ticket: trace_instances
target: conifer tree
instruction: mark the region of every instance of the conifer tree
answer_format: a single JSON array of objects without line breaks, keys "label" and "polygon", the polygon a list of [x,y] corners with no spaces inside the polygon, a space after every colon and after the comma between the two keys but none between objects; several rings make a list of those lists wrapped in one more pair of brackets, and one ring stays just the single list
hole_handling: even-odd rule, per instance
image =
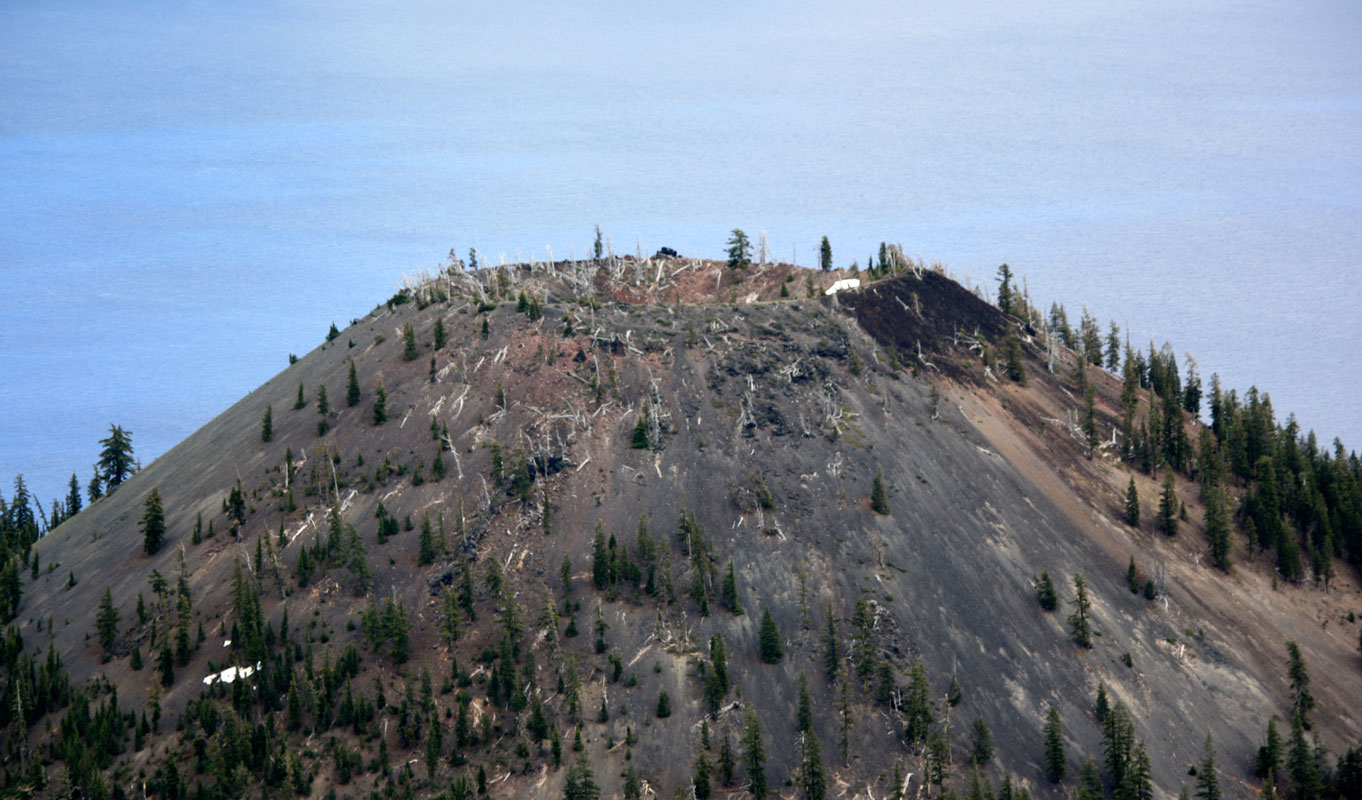
[{"label": "conifer tree", "polygon": [[[601,791],[595,781],[589,756],[583,751],[577,757],[569,771],[564,786],[563,800],[598,800]],[[480,796],[487,796],[485,792],[480,792]]]},{"label": "conifer tree", "polygon": [[930,688],[925,667],[921,659],[915,659],[909,670],[909,681],[904,697],[905,740],[912,746],[917,746],[926,741],[933,722],[933,712],[930,697]]},{"label": "conifer tree", "polygon": [[324,417],[330,413],[329,401],[325,385],[319,385],[318,390],[317,408],[318,414]]},{"label": "conifer tree", "polygon": [[811,730],[813,725],[812,704],[807,675],[805,671],[801,669],[797,682],[798,693],[796,723],[796,730],[802,733]]},{"label": "conifer tree", "polygon": [[1202,759],[1198,765],[1196,780],[1196,797],[1202,800],[1220,800],[1221,795],[1215,763],[1215,755],[1212,737],[1208,734],[1204,746]]},{"label": "conifer tree", "polygon": [[261,442],[270,442],[273,435],[272,412],[272,405],[268,405],[262,418],[261,427]]},{"label": "conifer tree", "polygon": [[386,391],[381,384],[374,389],[375,397],[372,409],[372,420],[374,426],[382,426],[387,420],[386,402],[387,396]]},{"label": "conifer tree", "polygon": [[1106,369],[1114,375],[1121,364],[1121,349],[1120,328],[1112,320],[1109,324],[1109,331],[1106,340]]},{"label": "conifer tree", "polygon": [[436,554],[436,547],[433,530],[427,513],[423,518],[418,543],[418,566],[424,566],[433,562]]},{"label": "conifer tree", "polygon": [[360,386],[357,377],[356,366],[354,360],[350,359],[348,368],[347,391],[347,407],[355,407],[360,401],[362,394]]},{"label": "conifer tree", "polygon": [[437,317],[434,327],[433,334],[434,349],[439,350],[445,346],[447,334],[442,317]]},{"label": "conifer tree", "polygon": [[759,653],[762,661],[769,664],[774,664],[780,661],[783,655],[783,650],[780,634],[768,607],[764,606],[759,629]]},{"label": "conifer tree", "polygon": [[[893,665],[888,658],[879,659],[875,695],[876,702],[883,707],[892,708],[895,700],[895,692],[896,686]],[[948,701],[953,705],[958,704],[960,697],[959,692],[960,686],[953,676],[951,688],[955,690]]]},{"label": "conifer tree", "polygon": [[1012,274],[1008,265],[1003,262],[997,271],[999,281],[998,300],[998,307],[1003,313],[1008,314],[1016,313],[1013,308],[1013,289],[1011,283]]},{"label": "conifer tree", "polygon": [[1255,763],[1255,772],[1261,777],[1265,777],[1270,781],[1272,775],[1280,769],[1282,754],[1282,741],[1277,728],[1277,718],[1274,714],[1269,720],[1266,733],[1266,742],[1259,749]]},{"label": "conifer tree", "polygon": [[940,731],[932,730],[928,735],[926,745],[926,781],[939,787],[943,785],[945,778],[947,765],[950,760],[950,742]]},{"label": "conifer tree", "polygon": [[1131,755],[1135,740],[1134,728],[1128,711],[1122,702],[1118,701],[1112,707],[1102,725],[1102,733],[1105,762],[1114,786],[1122,786],[1131,763]]},{"label": "conifer tree", "polygon": [[109,436],[99,442],[102,447],[98,463],[98,470],[106,492],[112,492],[132,474],[135,464],[131,439],[131,433],[116,425],[111,424]]},{"label": "conifer tree", "polygon": [[170,648],[166,645],[160,652],[158,659],[158,668],[162,687],[167,687],[171,686],[174,680],[174,657]]},{"label": "conifer tree", "polygon": [[1110,710],[1110,706],[1104,682],[1099,682],[1099,686],[1096,698],[1094,711],[1096,719],[1099,725],[1104,722]]},{"label": "conifer tree", "polygon": [[102,497],[103,493],[102,482],[102,476],[99,470],[99,465],[96,464],[86,490],[90,503],[93,503]]},{"label": "conifer tree", "polygon": [[734,615],[742,615],[744,611],[738,599],[733,560],[730,560],[722,582],[721,594],[724,603]]},{"label": "conifer tree", "polygon": [[82,501],[79,483],[77,476],[73,472],[69,484],[69,490],[65,504],[67,517],[73,516],[81,510],[82,506]]},{"label": "conifer tree", "polygon": [[1088,598],[1086,583],[1081,574],[1075,574],[1074,578],[1075,598],[1073,602],[1074,611],[1069,618],[1072,638],[1081,646],[1090,649],[1092,645],[1090,622],[1089,618],[1090,602]]},{"label": "conifer tree", "polygon": [[598,590],[605,590],[611,582],[611,563],[606,543],[605,531],[602,524],[599,520],[596,526],[592,549],[592,569],[593,583]]},{"label": "conifer tree", "polygon": [[832,251],[829,240],[827,236],[823,236],[820,245],[820,254],[819,261],[821,269],[826,272],[832,270]]},{"label": "conifer tree", "polygon": [[1021,344],[1014,330],[1009,327],[1004,339],[1004,347],[1006,355],[1006,367],[1009,378],[1015,382],[1026,385],[1026,373]]},{"label": "conifer tree", "polygon": [[822,646],[823,662],[826,677],[830,681],[835,680],[841,657],[831,602],[829,600],[825,609],[825,621],[822,638]]},{"label": "conifer tree", "polygon": [[718,775],[721,784],[727,787],[733,786],[735,782],[735,755],[733,749],[733,744],[730,732],[726,726],[724,733],[717,761]]},{"label": "conifer tree", "polygon": [[[234,523],[234,528],[244,525],[246,510],[245,496],[239,479],[230,491],[227,500],[227,507],[228,519]],[[211,533],[211,521],[210,523],[210,535]]]},{"label": "conifer tree", "polygon": [[1304,734],[1305,726],[1304,719],[1300,713],[1294,713],[1292,720],[1292,729],[1287,758],[1287,767],[1291,780],[1292,788],[1291,797],[1313,799],[1322,797],[1324,786],[1324,778],[1321,774],[1318,761]]},{"label": "conifer tree", "polygon": [[1057,593],[1048,569],[1044,569],[1036,582],[1037,600],[1044,611],[1054,611],[1058,606],[1058,600]]},{"label": "conifer tree", "polygon": [[990,728],[982,718],[975,718],[971,728],[971,753],[972,763],[981,767],[987,764],[993,757],[994,747]]},{"label": "conifer tree", "polygon": [[306,401],[303,382],[300,381],[298,387],[296,400],[293,407],[295,411],[304,408],[306,404]]},{"label": "conifer tree", "polygon": [[799,782],[804,800],[825,800],[827,789],[827,781],[818,734],[811,728],[803,733],[802,755],[799,776]]},{"label": "conifer tree", "polygon": [[1140,518],[1140,508],[1138,492],[1132,475],[1129,480],[1126,496],[1125,507],[1125,515],[1127,524],[1138,529]]},{"label": "conifer tree", "polygon": [[1299,717],[1304,727],[1310,727],[1309,714],[1315,706],[1315,700],[1310,692],[1310,680],[1303,656],[1297,643],[1292,640],[1287,640],[1286,645],[1288,656],[1288,677],[1290,685],[1292,702],[1292,713],[1294,717]]},{"label": "conifer tree", "polygon": [[867,685],[876,668],[877,654],[874,647],[873,638],[874,615],[869,604],[864,597],[858,597],[853,608],[852,622],[854,627],[853,648],[852,658],[857,664],[857,677],[863,686]]},{"label": "conifer tree", "polygon": [[711,713],[717,712],[729,688],[729,681],[727,665],[726,650],[722,636],[717,633],[710,638],[710,666],[705,676],[704,695]]},{"label": "conifer tree", "polygon": [[1175,536],[1178,532],[1178,513],[1179,503],[1175,492],[1173,471],[1169,469],[1165,473],[1159,504],[1159,528],[1168,536]]},{"label": "conifer tree", "polygon": [[96,619],[96,623],[99,641],[106,654],[111,652],[117,633],[119,618],[119,614],[113,602],[110,590],[106,585],[106,589],[101,598]]},{"label": "conifer tree", "polygon": [[697,800],[707,800],[712,794],[711,774],[711,765],[703,749],[701,749],[694,762],[694,772],[692,777],[693,797]]},{"label": "conifer tree", "polygon": [[872,488],[871,497],[871,507],[874,512],[881,515],[889,515],[890,513],[882,469],[877,469]]},{"label": "conifer tree", "polygon": [[[1101,777],[1096,764],[1092,758],[1088,758],[1084,762],[1079,772],[1076,800],[1103,800],[1104,796]],[[1178,800],[1188,800],[1184,791]]]},{"label": "conifer tree", "polygon": [[837,690],[839,718],[839,742],[843,763],[849,763],[851,735],[854,720],[854,716],[850,692],[850,677],[846,662],[844,660],[838,670]]},{"label": "conifer tree", "polygon": [[403,331],[404,347],[402,358],[407,361],[414,360],[418,355],[418,347],[413,326],[409,322],[404,325]]},{"label": "conifer tree", "polygon": [[1228,571],[1230,567],[1230,534],[1223,490],[1218,484],[1208,488],[1206,500],[1205,525],[1205,534],[1208,540],[1209,551],[1212,563],[1215,567],[1223,571]]},{"label": "conifer tree", "polygon": [[1144,742],[1141,740],[1136,743],[1132,752],[1130,763],[1118,795],[1123,800],[1153,800],[1152,775],[1150,762]]},{"label": "conifer tree", "polygon": [[749,792],[755,800],[764,800],[768,790],[765,771],[766,759],[760,723],[755,709],[749,708],[745,720],[742,740],[744,751],[744,762],[749,783]]},{"label": "conifer tree", "polygon": [[1061,722],[1057,709],[1052,705],[1047,714],[1043,737],[1043,757],[1047,776],[1051,782],[1058,783],[1063,780],[1066,770],[1066,755]]},{"label": "conifer tree", "polygon": [[[1278,796],[1276,792],[1275,777],[1275,773],[1269,772],[1264,781],[1260,796],[1264,800],[1277,800]],[[1362,796],[1355,793],[1354,796]]]},{"label": "conifer tree", "polygon": [[1090,382],[1085,385],[1085,414],[1083,427],[1087,448],[1087,456],[1091,459],[1094,455],[1100,441],[1095,412],[1095,392],[1094,385]]},{"label": "conifer tree", "polygon": [[158,487],[154,486],[144,503],[144,509],[140,525],[144,538],[144,550],[148,555],[155,554],[160,548],[166,532],[166,528],[161,498]]},{"label": "conifer tree", "polygon": [[330,342],[337,338],[340,334],[339,330],[333,322],[332,322],[326,337],[326,341]]},{"label": "conifer tree", "polygon": [[751,249],[748,237],[741,229],[733,229],[731,238],[727,242],[728,248],[726,252],[728,257],[728,266],[733,269],[745,269],[751,262]]},{"label": "conifer tree", "polygon": [[647,420],[646,416],[647,412],[647,408],[645,403],[644,412],[640,413],[632,432],[631,447],[634,449],[647,449],[650,445]]}]

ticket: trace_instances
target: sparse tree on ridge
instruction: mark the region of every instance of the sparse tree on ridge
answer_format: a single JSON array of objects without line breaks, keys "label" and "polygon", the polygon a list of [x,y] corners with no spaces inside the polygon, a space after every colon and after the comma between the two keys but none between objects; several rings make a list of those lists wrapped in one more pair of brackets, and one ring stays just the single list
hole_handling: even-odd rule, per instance
[{"label": "sparse tree on ridge", "polygon": [[833,268],[832,255],[832,251],[829,240],[827,236],[823,236],[820,245],[820,266],[823,271],[829,271]]},{"label": "sparse tree on ridge", "polygon": [[1004,263],[996,270],[999,279],[998,302],[998,308],[1005,314],[1015,313],[1013,308],[1014,302],[1014,293],[1011,283],[1012,274],[1008,265]]},{"label": "sparse tree on ridge", "polygon": [[1116,373],[1121,364],[1121,347],[1120,328],[1111,320],[1106,342],[1106,368],[1109,372]]},{"label": "sparse tree on ridge", "polygon": [[102,447],[98,464],[101,477],[106,493],[111,492],[124,482],[132,473],[135,465],[131,440],[131,433],[114,424],[110,424],[110,436],[99,441]]},{"label": "sparse tree on ridge", "polygon": [[751,247],[747,235],[740,229],[733,229],[731,237],[727,243],[728,267],[735,269],[743,269],[751,264]]},{"label": "sparse tree on ridge", "polygon": [[66,501],[66,513],[67,517],[73,516],[81,510],[82,506],[82,502],[79,481],[76,474],[72,473],[69,484],[69,489]]}]

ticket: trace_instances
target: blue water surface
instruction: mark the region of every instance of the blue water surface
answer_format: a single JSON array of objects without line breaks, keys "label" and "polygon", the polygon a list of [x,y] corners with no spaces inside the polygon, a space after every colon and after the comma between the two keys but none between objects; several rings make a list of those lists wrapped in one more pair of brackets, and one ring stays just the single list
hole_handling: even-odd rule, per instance
[{"label": "blue water surface", "polygon": [[670,246],[688,255],[718,256],[729,229],[766,230],[777,255],[811,264],[820,236],[829,235],[839,265],[864,260],[886,239],[981,284],[1006,260],[1038,300],[1116,320],[1141,345],[1168,340],[1231,388],[1256,384],[1324,441],[1362,442],[1358,396],[1362,235],[1362,7],[1353,2],[1151,2],[583,3],[157,3],[6,2],[0,10],[0,482],[21,471],[46,503],[76,471],[84,484],[110,422],[132,430],[138,454],[148,462],[322,339],[329,324],[360,316],[393,291],[404,272],[438,264],[451,247],[510,258],[587,252],[597,223],[621,252]]}]

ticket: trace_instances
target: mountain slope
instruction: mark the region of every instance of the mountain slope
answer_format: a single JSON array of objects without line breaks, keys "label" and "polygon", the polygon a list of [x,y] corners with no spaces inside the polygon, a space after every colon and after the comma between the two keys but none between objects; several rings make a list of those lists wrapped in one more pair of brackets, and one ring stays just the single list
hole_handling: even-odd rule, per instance
[{"label": "mountain slope", "polygon": [[[935,271],[910,270],[851,295],[821,295],[834,277],[776,264],[738,273],[712,262],[669,260],[523,266],[440,276],[405,291],[300,360],[36,545],[45,574],[25,586],[18,624],[29,649],[55,648],[77,686],[102,674],[129,711],[157,697],[167,719],[202,719],[203,679],[230,663],[260,667],[253,696],[216,689],[268,752],[287,743],[314,792],[437,794],[482,767],[495,797],[561,795],[576,729],[606,796],[622,793],[630,765],[661,795],[689,782],[707,718],[716,762],[725,730],[737,744],[749,708],[761,720],[771,786],[790,795],[801,753],[795,717],[800,670],[808,672],[817,729],[833,782],[858,795],[886,797],[896,761],[916,791],[928,766],[925,749],[904,739],[905,709],[875,703],[884,663],[896,698],[907,696],[914,660],[926,666],[936,731],[952,743],[954,784],[965,780],[972,722],[988,724],[997,753],[985,770],[996,783],[1008,772],[1039,796],[1063,795],[1043,774],[1040,726],[1051,705],[1063,720],[1070,776],[1104,748],[1092,710],[1099,684],[1129,708],[1161,795],[1176,796],[1211,733],[1228,795],[1257,791],[1249,770],[1268,717],[1289,710],[1283,641],[1297,639],[1311,669],[1321,741],[1339,753],[1362,735],[1350,698],[1358,695],[1354,581],[1340,576],[1329,593],[1281,585],[1253,563],[1225,576],[1198,562],[1202,508],[1194,486],[1178,483],[1190,519],[1177,539],[1121,523],[1124,486],[1133,473],[1150,520],[1158,483],[1101,455],[1090,461],[1062,419],[1081,405],[1061,378],[1047,372],[1035,334]],[[230,729],[191,722],[109,760],[108,783],[133,791],[139,769],[167,797],[166,765],[224,795],[290,769],[220,753]],[[178,615],[171,600],[157,607],[147,581],[154,569],[175,582],[181,545],[197,646],[162,694],[154,669],[131,670],[133,646],[153,665]],[[851,677],[848,761],[842,761],[838,690],[822,665],[824,610],[830,607]],[[983,370],[980,351],[1013,330],[1025,339],[1026,386]],[[153,485],[165,499],[169,537],[157,556],[144,556],[136,520]],[[364,623],[365,609],[393,602],[410,618],[410,661],[395,658],[381,626]],[[1076,647],[1066,625],[1074,574],[1087,578],[1096,646]],[[107,585],[122,616],[111,662],[101,663],[93,613]],[[461,636],[451,645],[441,633],[447,586],[456,595],[471,562],[474,619],[460,611]],[[711,638],[724,641],[731,684],[717,714],[706,716]],[[249,651],[252,600],[256,595],[272,641],[287,610],[293,646]],[[1092,370],[1105,431],[1119,415],[1119,381]],[[371,719],[336,727],[340,694],[358,694],[378,708]],[[785,654],[773,665],[759,658],[759,621],[769,608]],[[561,769],[531,731],[536,704],[564,743]],[[1032,578],[1046,568],[1058,583],[1062,609],[1048,614],[1037,605]],[[1156,603],[1126,589],[1129,557],[1163,586]],[[225,503],[238,479],[246,501],[245,525],[232,534]],[[295,732],[284,722],[289,688],[313,699]],[[742,614],[725,607],[723,581],[731,563]],[[876,473],[887,483],[888,516],[870,508]],[[421,668],[454,690],[421,699]],[[461,706],[478,733],[462,746],[453,743]],[[422,565],[419,544],[425,519],[440,552]],[[432,724],[442,732],[433,779],[425,768]],[[362,399],[346,405],[347,368],[353,359]],[[360,656],[350,675],[331,671],[351,644]],[[386,391],[387,422],[373,423],[378,386]],[[197,737],[210,754],[202,775],[192,767]],[[339,510],[338,546],[328,547],[330,507]],[[190,543],[198,515],[217,535]],[[260,441],[265,406],[272,408],[273,439]],[[954,675],[963,693],[958,706],[943,700]],[[416,334],[416,358],[404,359],[406,325]],[[133,613],[140,592],[152,613],[141,625]],[[561,622],[550,635],[542,613],[552,603]],[[559,577],[565,556],[572,564],[570,597]],[[332,409],[320,416],[315,400],[325,384]],[[380,507],[396,521],[394,534],[381,532]],[[356,577],[354,539],[370,578]],[[322,562],[300,581],[299,559]],[[857,611],[872,631],[858,644]],[[672,715],[654,714],[665,690]],[[363,754],[354,770],[338,750]],[[593,640],[599,602],[603,648]],[[449,341],[433,347],[438,320]],[[570,709],[575,674],[581,710]],[[391,770],[369,767],[384,752]],[[300,382],[308,403],[293,409]]]}]

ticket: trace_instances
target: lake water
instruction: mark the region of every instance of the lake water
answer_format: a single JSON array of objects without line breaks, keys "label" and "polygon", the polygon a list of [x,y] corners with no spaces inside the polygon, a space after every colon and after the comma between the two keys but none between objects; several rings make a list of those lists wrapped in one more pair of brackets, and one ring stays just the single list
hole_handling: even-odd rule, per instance
[{"label": "lake water", "polygon": [[621,252],[670,246],[687,255],[718,256],[731,227],[766,231],[777,255],[811,265],[820,236],[829,235],[838,263],[861,262],[885,239],[981,283],[1005,260],[1028,281],[1033,298],[1118,321],[1140,345],[1168,340],[1231,387],[1268,390],[1280,415],[1358,448],[1362,270],[1362,4],[1339,1],[1177,2],[701,3],[515,2],[504,4],[271,3],[7,2],[0,12],[0,486],[22,471],[46,504],[74,470],[84,485],[109,422],[132,430],[138,455],[149,461],[317,343],[333,320],[342,326],[388,296],[406,271],[437,265],[451,247],[497,257],[585,254],[598,222]]}]

